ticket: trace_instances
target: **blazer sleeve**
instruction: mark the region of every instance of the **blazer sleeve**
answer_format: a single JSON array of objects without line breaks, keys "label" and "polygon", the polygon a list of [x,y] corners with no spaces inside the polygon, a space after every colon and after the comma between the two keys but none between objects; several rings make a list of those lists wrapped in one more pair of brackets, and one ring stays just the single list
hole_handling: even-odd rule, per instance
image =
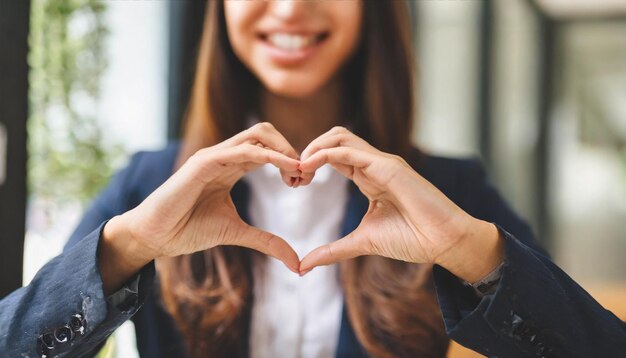
[{"label": "blazer sleeve", "polygon": [[[78,357],[91,354],[118,327],[135,313],[143,303],[154,279],[154,264],[147,265],[139,274],[120,290],[125,299],[121,302],[115,302],[104,296],[97,258],[98,248],[102,230],[107,220],[113,216],[126,211],[122,203],[129,190],[129,180],[134,173],[132,161],[130,166],[118,173],[104,192],[95,200],[61,254],[50,261],[38,272],[29,285],[19,289],[0,301],[0,355],[10,357],[40,357],[65,356]],[[120,296],[120,291],[114,295]],[[139,160],[134,156],[133,161]]]},{"label": "blazer sleeve", "polygon": [[460,205],[473,216],[496,224],[505,242],[506,257],[501,279],[494,294],[479,298],[455,276],[440,266],[435,266],[434,272],[435,284],[447,332],[452,339],[469,348],[488,356],[521,357],[535,356],[600,357],[623,357],[626,352],[626,324],[609,311],[605,309],[551,260],[545,251],[538,246],[528,225],[515,214],[489,182],[481,165],[476,161],[470,161],[462,174],[465,197]]}]

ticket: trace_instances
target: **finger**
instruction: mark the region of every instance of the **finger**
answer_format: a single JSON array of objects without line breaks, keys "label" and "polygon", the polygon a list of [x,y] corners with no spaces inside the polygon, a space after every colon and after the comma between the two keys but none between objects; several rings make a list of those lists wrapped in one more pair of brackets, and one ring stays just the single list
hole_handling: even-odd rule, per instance
[{"label": "finger", "polygon": [[245,164],[249,163],[260,164],[271,164],[278,168],[287,172],[299,172],[299,161],[274,150],[250,144],[241,144],[239,146],[222,150],[215,155],[219,163],[226,165],[231,164]]},{"label": "finger", "polygon": [[[247,172],[260,165],[269,163],[286,172],[298,172],[299,161],[288,157],[281,153],[265,148],[249,144],[242,144],[235,147],[196,153],[188,162],[193,171],[192,176],[197,178],[206,183],[218,178],[226,185],[232,185],[238,180]],[[283,176],[283,180],[289,185],[288,181]]]},{"label": "finger", "polygon": [[250,226],[248,226],[246,232],[234,242],[231,244],[253,249],[275,258],[283,262],[292,272],[299,273],[299,267],[300,261],[297,254],[287,242],[281,238],[277,236]]},{"label": "finger", "polygon": [[[213,147],[215,149],[219,149],[232,148],[242,144],[250,144],[268,148],[274,150],[294,159],[298,159],[298,155],[296,151],[281,133],[277,131],[273,125],[268,122],[263,122],[255,125],[243,131]],[[288,185],[295,178],[299,178],[300,171],[287,171],[280,169],[281,175],[284,182]]]},{"label": "finger", "polygon": [[299,169],[304,173],[311,173],[315,171],[325,164],[337,164],[350,166],[360,168],[364,168],[372,164],[376,160],[381,158],[375,154],[354,148],[344,147],[337,147],[335,148],[323,149],[317,152],[307,159],[300,163]]},{"label": "finger", "polygon": [[[340,164],[334,163],[336,164],[331,164],[332,167],[348,179],[352,180],[354,171],[354,167],[348,165]],[[311,173],[300,173],[300,180],[298,186],[305,186],[311,183],[314,177],[315,172]]]},{"label": "finger", "polygon": [[269,122],[262,122],[253,126],[233,137],[233,144],[237,145],[245,143],[255,144],[260,143],[264,146],[274,150],[294,159],[298,159],[298,155],[296,151],[283,135]]},{"label": "finger", "polygon": [[[296,186],[300,176],[301,172],[297,166],[294,166],[294,162],[299,162],[295,159],[289,158],[290,160],[287,162],[283,162],[279,163],[272,160],[272,158],[280,158],[284,159],[287,157],[282,157],[282,153],[276,152],[270,148],[264,148],[261,144],[253,145],[255,151],[258,151],[257,147],[263,149],[265,153],[269,152],[270,157],[268,161],[262,162],[266,159],[262,159],[261,162],[257,161],[254,163],[258,164],[271,163],[279,169],[281,176],[281,178],[285,184],[292,187]],[[249,148],[250,144],[241,144],[245,148]],[[254,156],[255,156],[255,153],[249,153]],[[276,154],[281,154],[277,156]]]},{"label": "finger", "polygon": [[318,151],[322,149],[345,146],[359,149],[367,151],[376,151],[376,149],[364,140],[343,127],[334,127],[334,128],[325,133],[314,140],[304,149],[300,157],[301,160],[305,160]]},{"label": "finger", "polygon": [[296,187],[301,186],[305,186],[309,184],[310,184],[314,177],[315,173],[316,172],[308,173],[302,173],[300,170],[300,173],[299,178],[298,178]]},{"label": "finger", "polygon": [[[255,125],[247,130],[242,139],[242,143],[248,143],[261,146],[266,147],[284,154],[289,157],[295,159],[299,159],[297,152],[282,134],[269,122],[263,122]],[[298,171],[287,171],[280,169],[281,175],[284,182],[288,185],[296,180],[302,174]]]},{"label": "finger", "polygon": [[318,247],[306,255],[302,260],[300,264],[300,270],[301,276],[314,268],[318,266],[323,266],[333,264],[342,261],[371,253],[368,247],[369,245],[366,239],[355,231],[343,238],[328,244]]},{"label": "finger", "polygon": [[292,171],[286,171],[282,169],[280,169],[280,171],[281,177],[284,183],[291,187],[294,187],[299,180],[301,175],[301,171],[300,170]]},{"label": "finger", "polygon": [[352,180],[354,173],[354,167],[348,165],[335,163],[330,165],[337,171],[347,178],[351,180]]},{"label": "finger", "polygon": [[270,148],[294,159],[298,159],[298,155],[296,151],[281,133],[277,131],[273,125],[268,122],[262,122],[264,123],[259,123],[213,146],[201,149],[199,152],[203,152],[223,149],[232,148],[245,143],[254,144],[260,144],[261,146]]}]

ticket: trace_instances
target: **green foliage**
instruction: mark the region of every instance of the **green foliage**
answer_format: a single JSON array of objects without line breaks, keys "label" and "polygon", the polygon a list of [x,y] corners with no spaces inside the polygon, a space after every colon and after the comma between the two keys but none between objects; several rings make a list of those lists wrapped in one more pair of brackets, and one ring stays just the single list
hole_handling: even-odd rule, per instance
[{"label": "green foliage", "polygon": [[30,52],[29,57],[30,71],[30,113],[28,126],[29,136],[29,188],[32,195],[63,202],[78,200],[84,202],[94,196],[111,177],[113,164],[123,152],[120,147],[105,142],[102,130],[97,122],[95,110],[99,93],[100,78],[107,66],[104,44],[107,33],[104,18],[106,7],[105,2],[94,0],[33,0],[31,4]]}]

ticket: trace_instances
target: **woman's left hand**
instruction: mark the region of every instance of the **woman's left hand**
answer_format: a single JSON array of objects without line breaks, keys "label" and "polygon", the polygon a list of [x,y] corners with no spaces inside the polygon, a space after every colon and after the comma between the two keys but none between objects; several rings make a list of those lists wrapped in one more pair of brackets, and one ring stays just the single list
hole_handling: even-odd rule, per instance
[{"label": "woman's left hand", "polygon": [[462,210],[433,185],[412,169],[401,157],[380,151],[343,127],[335,127],[310,143],[301,155],[300,169],[303,173],[299,185],[306,185],[311,181],[316,170],[325,164],[329,164],[342,174],[354,182],[369,201],[369,207],[359,226],[346,237],[313,250],[300,263],[300,273],[304,274],[317,266],[330,264],[363,255],[376,255],[416,263],[431,263],[441,265],[468,282],[477,281],[496,267],[504,259],[503,246],[495,225],[474,218]]}]

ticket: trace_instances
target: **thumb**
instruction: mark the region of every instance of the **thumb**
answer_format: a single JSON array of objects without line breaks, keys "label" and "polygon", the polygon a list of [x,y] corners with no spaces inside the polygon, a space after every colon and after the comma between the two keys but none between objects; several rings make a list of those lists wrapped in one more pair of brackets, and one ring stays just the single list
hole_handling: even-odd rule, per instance
[{"label": "thumb", "polygon": [[260,230],[248,225],[243,234],[233,242],[229,244],[250,248],[258,251],[282,261],[289,269],[295,273],[299,273],[299,267],[300,261],[298,255],[288,243],[284,239],[265,231]]},{"label": "thumb", "polygon": [[333,264],[342,261],[371,253],[369,240],[363,235],[357,229],[343,238],[331,243],[318,247],[306,255],[300,263],[300,274],[304,275],[315,267]]}]

